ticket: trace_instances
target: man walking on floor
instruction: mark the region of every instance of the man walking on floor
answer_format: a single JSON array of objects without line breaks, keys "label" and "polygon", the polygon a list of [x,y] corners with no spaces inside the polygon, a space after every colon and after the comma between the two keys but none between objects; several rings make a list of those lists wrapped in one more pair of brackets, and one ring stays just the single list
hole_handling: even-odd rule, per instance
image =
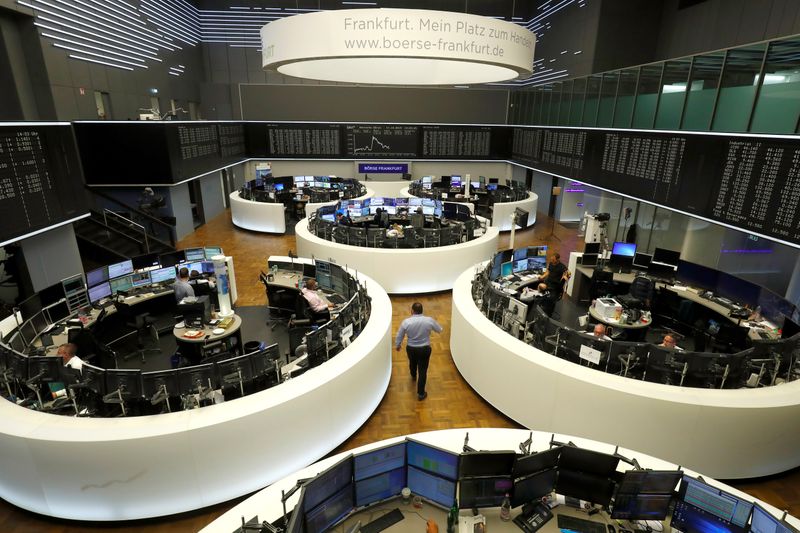
[{"label": "man walking on floor", "polygon": [[432,330],[440,334],[443,329],[433,318],[423,315],[423,305],[416,301],[412,306],[412,316],[403,320],[397,333],[395,344],[396,350],[400,351],[404,336],[408,336],[406,349],[409,361],[411,378],[415,380],[419,377],[417,384],[418,400],[423,400],[428,396],[425,390],[427,371],[431,353],[430,336]]}]

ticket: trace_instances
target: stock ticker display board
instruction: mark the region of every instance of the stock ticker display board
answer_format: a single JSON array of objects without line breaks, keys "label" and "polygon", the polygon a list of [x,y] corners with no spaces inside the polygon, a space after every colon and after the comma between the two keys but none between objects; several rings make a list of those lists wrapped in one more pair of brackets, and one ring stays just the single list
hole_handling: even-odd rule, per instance
[{"label": "stock ticker display board", "polygon": [[38,230],[44,229],[86,214],[88,210],[83,189],[83,179],[77,150],[71,127],[68,123],[55,125],[0,125],[0,210],[3,214],[3,222],[0,226],[0,242],[6,242]]},{"label": "stock ticker display board", "polygon": [[783,136],[733,135],[674,132],[529,127],[514,128],[511,157],[519,162],[541,170],[730,225],[748,231],[800,245],[800,139]]}]

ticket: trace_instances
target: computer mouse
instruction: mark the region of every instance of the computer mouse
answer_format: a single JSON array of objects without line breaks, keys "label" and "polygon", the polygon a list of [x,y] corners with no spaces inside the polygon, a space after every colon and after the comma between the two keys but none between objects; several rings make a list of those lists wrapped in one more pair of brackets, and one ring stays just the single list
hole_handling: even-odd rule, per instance
[{"label": "computer mouse", "polygon": [[616,531],[615,527],[611,524],[607,524],[608,533],[616,533]]}]

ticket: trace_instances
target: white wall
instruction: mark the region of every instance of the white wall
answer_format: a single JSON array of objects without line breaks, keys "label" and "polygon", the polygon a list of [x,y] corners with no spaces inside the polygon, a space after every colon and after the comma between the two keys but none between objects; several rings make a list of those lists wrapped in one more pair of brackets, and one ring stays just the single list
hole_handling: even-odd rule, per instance
[{"label": "white wall", "polygon": [[40,291],[70,276],[84,272],[74,231],[72,225],[66,225],[23,240],[20,243],[25,261],[31,280],[34,291]]},{"label": "white wall", "polygon": [[215,172],[200,178],[200,185],[205,221],[208,222],[222,212],[225,208],[224,202],[221,176],[221,172]]}]

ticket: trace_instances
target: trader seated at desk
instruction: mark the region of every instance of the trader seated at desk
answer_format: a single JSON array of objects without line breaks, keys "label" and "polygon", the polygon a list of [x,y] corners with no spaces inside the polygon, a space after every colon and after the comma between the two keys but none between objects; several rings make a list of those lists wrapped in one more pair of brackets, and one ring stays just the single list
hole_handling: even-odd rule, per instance
[{"label": "trader seated at desk", "polygon": [[670,334],[666,334],[663,339],[661,344],[658,346],[679,351],[683,351],[683,349],[676,345],[676,341],[674,337]]},{"label": "trader seated at desk", "polygon": [[607,334],[607,330],[605,325],[601,324],[595,324],[592,333],[594,337],[599,338],[603,340],[612,340]]},{"label": "trader seated at desk", "polygon": [[84,362],[76,355],[78,347],[73,343],[63,343],[58,348],[57,355],[61,357],[65,366],[76,370],[81,371]]},{"label": "trader seated at desk", "polygon": [[352,219],[347,212],[343,212],[345,213],[341,213],[337,214],[336,220],[338,225],[342,225],[349,226],[353,225],[353,221]]},{"label": "trader seated at desk", "polygon": [[317,284],[315,279],[311,278],[306,281],[301,293],[308,303],[310,309],[315,318],[323,318],[330,319],[330,309],[334,307],[334,304],[326,303],[317,293]]},{"label": "trader seated at desk", "polygon": [[174,282],[173,287],[176,302],[182,301],[185,297],[190,296],[192,297],[196,295],[193,288],[189,282],[189,269],[183,266],[179,271],[178,279]]},{"label": "trader seated at desk", "polygon": [[375,226],[379,228],[384,228],[388,226],[389,217],[388,216],[388,212],[384,212],[382,208],[378,207],[375,212],[372,223]]},{"label": "trader seated at desk", "polygon": [[556,299],[552,291],[550,291],[545,283],[539,283],[535,291],[529,287],[524,288],[520,296],[520,300],[525,303],[533,303],[528,308],[527,321],[533,320],[534,314],[534,307],[539,306],[548,317],[552,316],[556,303]]}]

